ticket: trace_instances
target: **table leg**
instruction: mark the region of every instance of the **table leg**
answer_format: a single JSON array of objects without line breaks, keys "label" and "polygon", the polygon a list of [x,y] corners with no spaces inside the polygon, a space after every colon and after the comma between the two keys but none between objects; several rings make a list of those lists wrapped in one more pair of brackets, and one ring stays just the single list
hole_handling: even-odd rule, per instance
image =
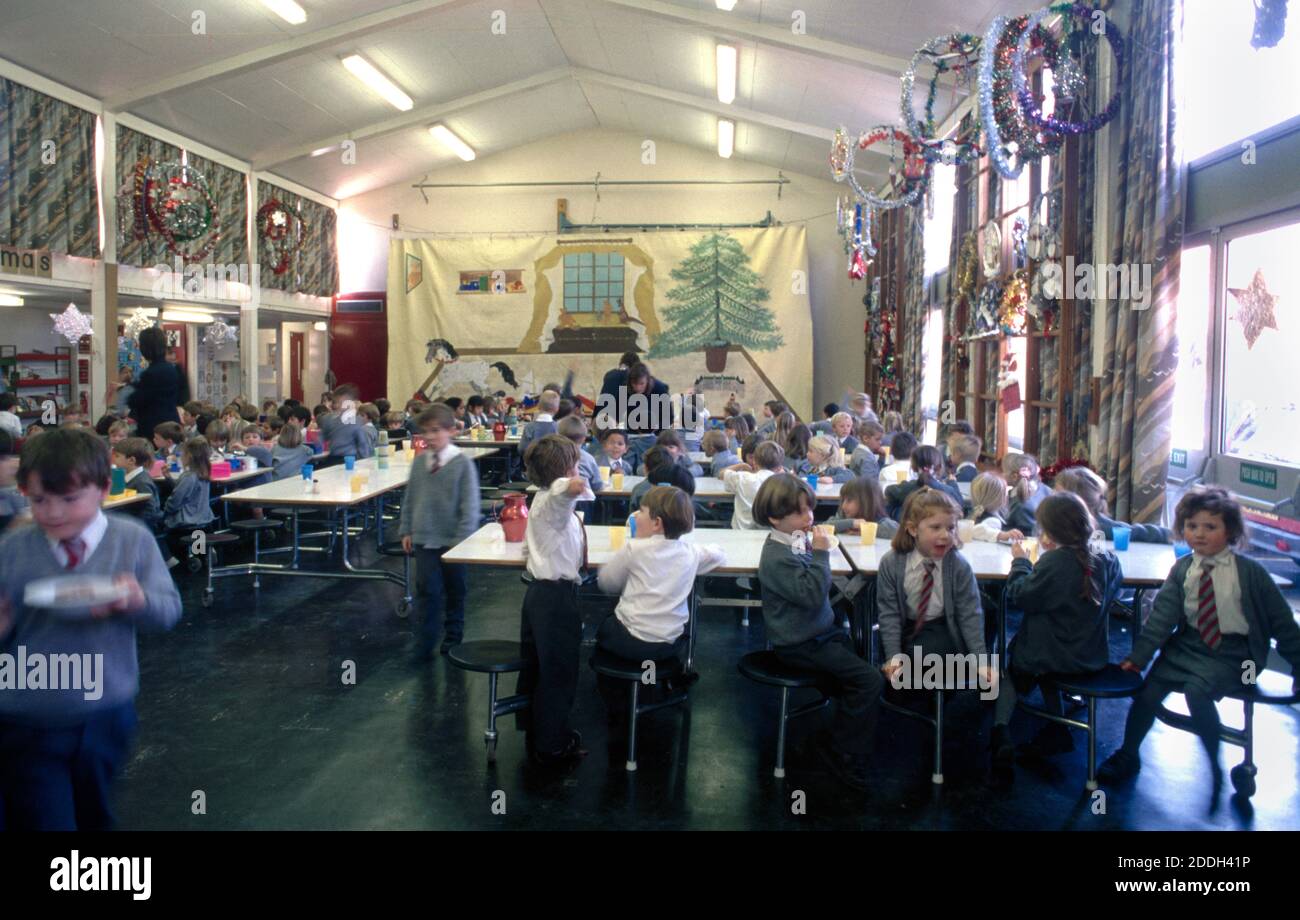
[{"label": "table leg", "polygon": [[1132,633],[1132,646],[1135,647],[1137,643],[1141,633],[1143,625],[1142,618],[1142,601],[1143,595],[1146,590],[1144,586],[1137,586],[1134,591]]}]

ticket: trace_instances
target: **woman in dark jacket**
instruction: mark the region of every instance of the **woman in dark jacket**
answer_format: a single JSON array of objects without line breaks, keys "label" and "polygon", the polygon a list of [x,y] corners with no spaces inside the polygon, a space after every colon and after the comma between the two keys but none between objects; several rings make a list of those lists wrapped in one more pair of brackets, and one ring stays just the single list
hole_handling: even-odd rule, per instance
[{"label": "woman in dark jacket", "polygon": [[131,413],[137,424],[137,436],[150,439],[156,425],[169,421],[180,423],[177,407],[189,401],[190,395],[187,379],[182,369],[166,360],[166,338],[162,328],[152,327],[141,331],[139,339],[141,354],[149,364],[140,374],[128,402]]}]

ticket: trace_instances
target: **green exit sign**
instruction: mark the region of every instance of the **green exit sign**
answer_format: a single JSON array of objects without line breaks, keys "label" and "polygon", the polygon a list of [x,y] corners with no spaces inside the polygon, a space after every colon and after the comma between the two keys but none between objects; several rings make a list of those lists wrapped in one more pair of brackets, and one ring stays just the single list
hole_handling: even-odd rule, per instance
[{"label": "green exit sign", "polygon": [[1177,449],[1173,449],[1171,453],[1170,465],[1185,469],[1187,466],[1187,454],[1186,450]]},{"label": "green exit sign", "polygon": [[1277,471],[1272,468],[1242,462],[1239,467],[1239,478],[1242,483],[1268,489],[1277,489]]}]

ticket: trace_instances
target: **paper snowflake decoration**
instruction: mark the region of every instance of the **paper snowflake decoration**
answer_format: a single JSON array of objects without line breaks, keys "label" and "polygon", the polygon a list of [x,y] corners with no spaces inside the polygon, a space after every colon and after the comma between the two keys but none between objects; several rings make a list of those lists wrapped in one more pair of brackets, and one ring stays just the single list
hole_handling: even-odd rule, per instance
[{"label": "paper snowflake decoration", "polygon": [[1235,289],[1229,288],[1229,292],[1237,299],[1238,307],[1235,317],[1242,325],[1245,338],[1249,349],[1253,347],[1265,328],[1277,329],[1275,313],[1275,307],[1280,298],[1268,292],[1262,271],[1256,269],[1250,287],[1243,289]]},{"label": "paper snowflake decoration", "polygon": [[132,313],[124,325],[124,335],[131,339],[137,339],[142,331],[153,326],[154,321],[143,308],[137,307]]},{"label": "paper snowflake decoration", "polygon": [[221,318],[217,318],[207,327],[203,341],[207,344],[219,345],[236,337],[235,330]]},{"label": "paper snowflake decoration", "polygon": [[82,337],[92,335],[92,325],[90,315],[80,312],[73,303],[69,303],[65,310],[58,314],[49,314],[54,321],[54,329],[56,333],[64,336],[71,344],[77,344]]}]

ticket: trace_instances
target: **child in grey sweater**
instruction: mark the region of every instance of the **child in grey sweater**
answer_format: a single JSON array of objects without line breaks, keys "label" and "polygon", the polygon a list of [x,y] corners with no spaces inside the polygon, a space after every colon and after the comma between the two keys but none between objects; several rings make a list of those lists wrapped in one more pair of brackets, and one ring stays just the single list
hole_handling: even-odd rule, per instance
[{"label": "child in grey sweater", "polygon": [[304,464],[309,463],[314,456],[312,449],[303,443],[302,429],[298,425],[286,424],[282,429],[272,451],[273,480],[281,480],[299,475]]},{"label": "child in grey sweater", "polygon": [[194,437],[183,443],[181,452],[183,471],[163,509],[163,523],[167,532],[168,544],[174,559],[184,558],[188,553],[189,540],[194,530],[207,528],[215,519],[210,506],[211,455],[208,441],[202,437]]},{"label": "child in grey sweater", "polygon": [[767,634],[777,660],[791,667],[824,675],[839,691],[837,710],[828,744],[819,745],[817,752],[843,783],[858,790],[866,789],[866,763],[878,714],[883,681],[880,674],[856,653],[848,636],[838,628],[829,601],[832,539],[820,531],[809,537],[817,498],[808,483],[784,472],[769,476],[759,488],[752,507],[755,524],[771,529],[760,556],[759,575]]}]

